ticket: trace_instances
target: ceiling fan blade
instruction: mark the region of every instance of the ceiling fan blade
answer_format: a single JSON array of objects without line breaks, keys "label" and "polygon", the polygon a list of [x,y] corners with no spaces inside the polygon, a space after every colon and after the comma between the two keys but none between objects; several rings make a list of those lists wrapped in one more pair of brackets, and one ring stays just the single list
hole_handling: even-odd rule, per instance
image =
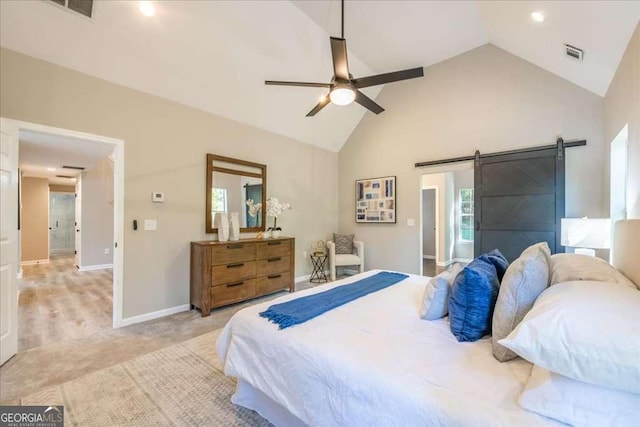
[{"label": "ceiling fan blade", "polygon": [[313,87],[324,87],[329,88],[332,86],[331,83],[323,83],[301,82],[278,81],[265,81],[266,86],[267,85],[273,85],[290,86]]},{"label": "ceiling fan blade", "polygon": [[383,108],[363,93],[359,91],[356,91],[355,101],[369,110],[374,113],[378,114],[386,110]]},{"label": "ceiling fan blade", "polygon": [[349,80],[349,70],[348,66],[347,53],[346,40],[342,38],[330,37],[334,72],[335,78],[347,81]]},{"label": "ceiling fan blade", "polygon": [[384,84],[409,79],[425,76],[424,75],[423,67],[416,68],[393,72],[371,76],[354,79],[350,82],[357,88],[362,88]]},{"label": "ceiling fan blade", "polygon": [[330,101],[330,99],[328,95],[326,95],[306,116],[307,117],[311,117],[313,116],[326,106]]}]

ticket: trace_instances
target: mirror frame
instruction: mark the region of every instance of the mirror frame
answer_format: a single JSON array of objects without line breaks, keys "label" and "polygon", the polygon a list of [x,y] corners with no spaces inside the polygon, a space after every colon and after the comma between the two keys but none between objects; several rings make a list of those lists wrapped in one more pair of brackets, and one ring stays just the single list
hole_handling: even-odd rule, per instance
[{"label": "mirror frame", "polygon": [[[205,197],[206,215],[205,219],[206,233],[217,233],[219,229],[213,227],[211,212],[212,206],[211,196],[213,187],[213,171],[251,177],[261,178],[263,187],[262,195],[263,201],[262,200],[263,209],[261,209],[261,215],[262,219],[260,227],[241,227],[239,232],[256,232],[265,230],[266,216],[266,210],[264,207],[266,203],[267,173],[267,167],[266,165],[228,157],[207,153],[206,158],[207,163],[206,172],[206,193]],[[214,161],[222,162],[255,168],[260,170],[260,173],[255,173],[216,166],[214,166]]]}]

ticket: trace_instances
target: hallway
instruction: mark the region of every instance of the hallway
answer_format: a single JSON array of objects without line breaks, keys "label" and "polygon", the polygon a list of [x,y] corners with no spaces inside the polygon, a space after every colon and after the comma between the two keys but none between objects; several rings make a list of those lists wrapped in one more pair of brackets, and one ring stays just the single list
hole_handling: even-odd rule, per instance
[{"label": "hallway", "polygon": [[75,256],[65,256],[51,257],[50,263],[23,265],[23,277],[19,282],[18,333],[18,351],[20,352],[50,344],[78,338],[83,338],[100,331],[112,329],[112,269],[108,269],[80,272],[75,266]]}]

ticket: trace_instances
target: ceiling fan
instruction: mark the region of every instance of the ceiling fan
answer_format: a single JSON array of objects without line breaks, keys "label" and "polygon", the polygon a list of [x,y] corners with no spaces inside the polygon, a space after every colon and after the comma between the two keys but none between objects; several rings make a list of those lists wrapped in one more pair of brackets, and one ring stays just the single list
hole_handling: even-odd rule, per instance
[{"label": "ceiling fan", "polygon": [[376,114],[383,112],[383,108],[358,89],[424,76],[423,67],[422,67],[359,78],[353,78],[348,66],[346,41],[344,37],[344,0],[341,2],[341,24],[342,38],[330,37],[334,74],[330,83],[295,82],[287,81],[265,81],[266,85],[296,86],[305,87],[324,87],[329,89],[329,93],[323,97],[320,102],[305,116],[309,117],[314,116],[330,102],[339,105],[348,105],[354,101]]}]

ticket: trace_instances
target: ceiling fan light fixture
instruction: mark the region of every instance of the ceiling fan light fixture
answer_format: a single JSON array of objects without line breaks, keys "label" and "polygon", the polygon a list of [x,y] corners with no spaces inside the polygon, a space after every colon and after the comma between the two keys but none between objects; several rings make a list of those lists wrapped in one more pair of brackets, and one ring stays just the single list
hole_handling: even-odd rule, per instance
[{"label": "ceiling fan light fixture", "polygon": [[356,95],[355,90],[351,87],[347,85],[338,85],[332,89],[329,95],[330,99],[333,104],[343,106],[351,104],[355,99]]}]

